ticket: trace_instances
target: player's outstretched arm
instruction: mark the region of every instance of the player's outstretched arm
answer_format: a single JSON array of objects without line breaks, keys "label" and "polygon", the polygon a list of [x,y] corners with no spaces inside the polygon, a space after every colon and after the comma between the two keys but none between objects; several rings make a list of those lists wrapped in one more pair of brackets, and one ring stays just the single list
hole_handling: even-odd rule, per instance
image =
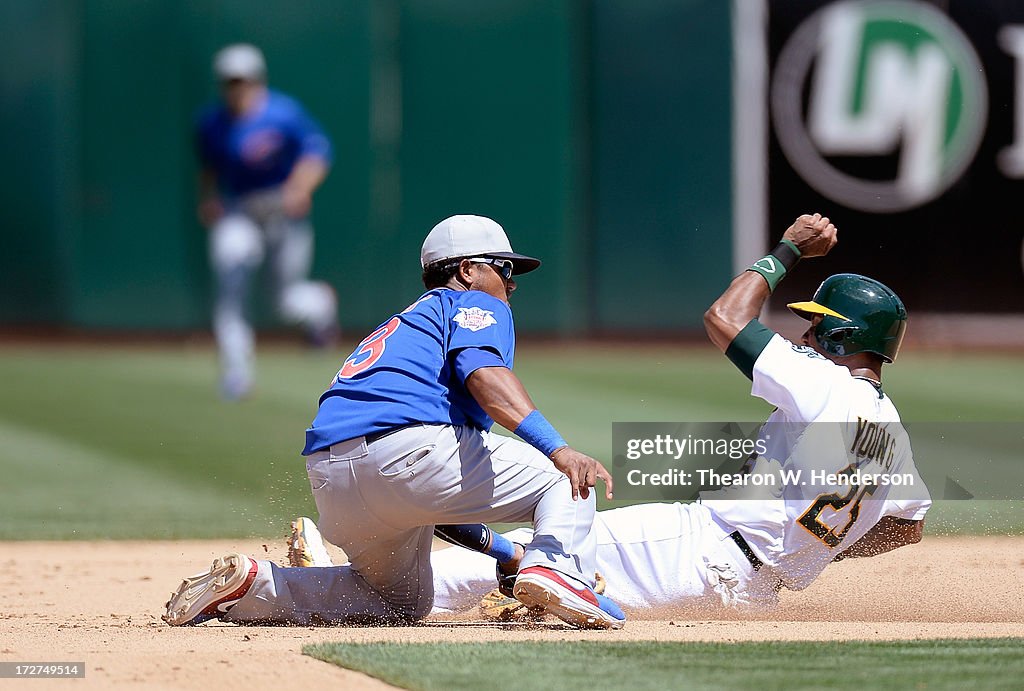
[{"label": "player's outstretched arm", "polygon": [[891,551],[900,547],[920,542],[923,534],[924,521],[903,519],[890,516],[885,516],[853,545],[836,556],[833,561],[838,561],[849,558],[873,557]]},{"label": "player's outstretched arm", "polygon": [[329,164],[323,157],[312,155],[307,155],[298,160],[283,185],[283,203],[286,213],[294,217],[300,218],[309,214],[312,204],[312,194],[324,181],[329,171]]},{"label": "player's outstretched arm", "polygon": [[216,173],[210,168],[204,167],[199,171],[197,184],[199,200],[197,210],[197,216],[201,224],[208,229],[223,215],[224,211],[217,187]]},{"label": "player's outstretched arm", "polygon": [[727,290],[704,314],[704,326],[709,339],[724,353],[736,336],[751,320],[757,317],[770,294],[768,284],[757,274],[746,271],[733,279]]},{"label": "player's outstretched arm", "polygon": [[515,433],[546,455],[560,472],[564,473],[570,480],[574,499],[581,496],[585,499],[589,497],[589,488],[594,487],[598,478],[604,481],[606,488],[606,498],[613,499],[613,482],[610,474],[601,463],[589,456],[573,449],[564,441],[539,412],[520,381],[511,370],[505,367],[481,367],[467,377],[466,386],[470,393],[489,416],[499,424]]},{"label": "player's outstretched arm", "polygon": [[812,215],[802,215],[786,230],[781,243],[772,253],[754,263],[750,268],[735,278],[727,289],[711,306],[704,315],[705,328],[710,340],[724,353],[736,337],[750,322],[758,316],[776,284],[799,259],[826,255],[837,242],[837,229],[828,218],[816,213]]}]

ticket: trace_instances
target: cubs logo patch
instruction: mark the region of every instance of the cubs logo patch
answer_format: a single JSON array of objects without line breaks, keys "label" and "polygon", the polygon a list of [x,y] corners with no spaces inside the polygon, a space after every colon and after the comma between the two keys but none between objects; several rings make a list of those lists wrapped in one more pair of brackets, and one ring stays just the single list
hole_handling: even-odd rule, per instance
[{"label": "cubs logo patch", "polygon": [[475,332],[497,323],[492,311],[484,310],[476,306],[468,308],[458,307],[459,312],[453,317],[453,321],[461,328],[465,328],[471,331]]},{"label": "cubs logo patch", "polygon": [[241,144],[240,151],[240,157],[250,165],[262,168],[268,168],[273,165],[275,157],[284,144],[284,137],[275,130],[265,129],[255,131],[246,135]]}]

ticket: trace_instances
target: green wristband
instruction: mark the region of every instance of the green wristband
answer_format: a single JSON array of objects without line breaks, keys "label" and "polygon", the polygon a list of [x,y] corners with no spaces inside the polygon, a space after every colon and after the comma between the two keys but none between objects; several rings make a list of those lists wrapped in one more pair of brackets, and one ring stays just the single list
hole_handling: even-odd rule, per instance
[{"label": "green wristband", "polygon": [[768,284],[770,292],[774,291],[778,284],[784,277],[796,264],[799,260],[801,255],[800,250],[789,240],[783,239],[772,252],[755,262],[747,270],[760,274]]},{"label": "green wristband", "polygon": [[747,270],[761,275],[767,282],[770,292],[774,292],[775,288],[787,273],[786,269],[778,259],[769,254],[753,263]]}]

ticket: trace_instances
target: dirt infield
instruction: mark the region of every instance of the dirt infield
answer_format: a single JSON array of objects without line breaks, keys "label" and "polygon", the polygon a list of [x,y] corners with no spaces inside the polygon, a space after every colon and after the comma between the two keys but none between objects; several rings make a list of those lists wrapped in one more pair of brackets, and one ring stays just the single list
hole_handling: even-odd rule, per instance
[{"label": "dirt infield", "polygon": [[[1024,636],[1024,537],[937,538],[872,559],[850,560],[834,565],[810,588],[800,593],[784,591],[781,609],[757,620],[711,620],[683,610],[634,613],[623,632],[578,632],[554,624],[540,628],[483,626],[470,614],[457,621],[436,621],[414,628],[270,628],[210,624],[194,628],[170,628],[161,621],[162,603],[184,575],[202,570],[216,556],[226,552],[241,551],[283,562],[284,547],[242,541],[152,542],[0,543],[0,661],[84,661],[87,679],[73,682],[75,688],[103,688],[144,684],[152,688],[293,688],[340,681],[347,688],[389,688],[379,682],[300,655],[305,643],[325,641],[423,641],[563,639],[698,641],[869,639]],[[31,688],[67,688],[68,680],[36,681]],[[807,622],[837,622],[842,626],[808,626]],[[6,688],[22,688],[16,683],[2,682]]]}]

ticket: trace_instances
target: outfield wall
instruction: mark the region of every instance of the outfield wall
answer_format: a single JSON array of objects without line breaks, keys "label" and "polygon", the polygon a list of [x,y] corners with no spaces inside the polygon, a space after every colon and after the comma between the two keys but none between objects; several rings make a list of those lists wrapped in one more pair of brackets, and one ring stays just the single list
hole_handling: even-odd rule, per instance
[{"label": "outfield wall", "polygon": [[[482,213],[502,221],[517,247],[545,258],[545,269],[523,281],[516,303],[521,330],[570,333],[643,326],[669,330],[697,326],[705,303],[728,276],[730,247],[729,166],[729,5],[715,0],[627,2],[571,0],[341,0],[319,3],[284,0],[243,1],[11,0],[0,4],[0,129],[7,165],[0,171],[4,248],[0,255],[0,325],[61,325],[105,329],[192,329],[206,327],[209,304],[204,232],[196,222],[190,126],[196,110],[215,93],[209,58],[222,44],[245,39],[265,49],[272,85],[297,96],[324,125],[337,149],[337,163],[316,200],[317,249],[315,273],[338,287],[344,329],[362,330],[418,294],[418,246],[431,224],[451,213]],[[679,276],[702,291],[678,291]]]},{"label": "outfield wall", "polygon": [[[432,223],[452,213],[482,213],[503,222],[519,249],[543,257],[544,269],[522,281],[515,303],[522,332],[576,334],[697,331],[703,311],[732,276],[769,248],[799,212],[822,210],[840,227],[840,248],[782,283],[770,308],[807,297],[828,273],[865,272],[896,288],[913,314],[1000,314],[1010,320],[1024,313],[1023,226],[1018,219],[1017,190],[1024,175],[1024,6],[1008,0],[953,0],[940,6],[920,0],[732,0],[490,0],[345,0],[306,2],[224,0],[9,0],[0,4],[0,141],[7,165],[1,169],[0,326],[49,325],[115,330],[193,330],[207,327],[210,298],[204,231],[194,218],[196,165],[189,135],[196,110],[215,95],[209,59],[225,43],[247,39],[265,48],[272,84],[301,98],[334,140],[338,162],[316,200],[316,276],[332,283],[340,293],[342,326],[350,334],[360,333],[419,294],[417,249]],[[266,299],[255,301],[258,322],[272,325]]]}]

